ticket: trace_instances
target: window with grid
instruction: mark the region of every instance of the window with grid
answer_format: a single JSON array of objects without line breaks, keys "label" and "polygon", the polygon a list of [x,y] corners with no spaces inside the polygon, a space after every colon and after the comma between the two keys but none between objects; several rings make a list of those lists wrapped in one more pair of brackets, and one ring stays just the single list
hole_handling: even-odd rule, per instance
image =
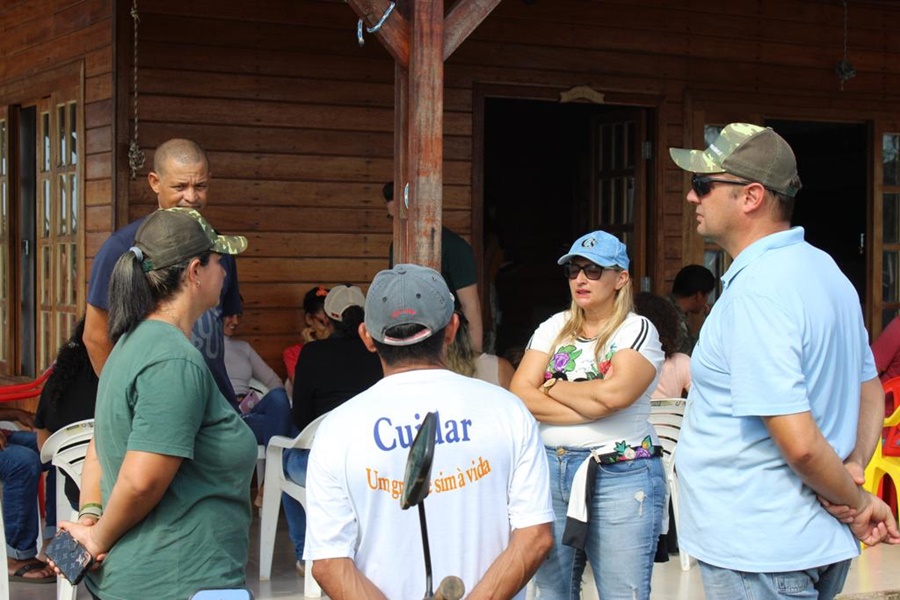
[{"label": "window with grid", "polygon": [[882,329],[897,315],[900,308],[900,133],[885,133],[882,137],[882,234],[882,296],[881,325]]},{"label": "window with grid", "polygon": [[74,100],[56,100],[45,110],[41,110],[38,125],[38,204],[36,213],[37,237],[37,335],[36,354],[38,369],[43,370],[53,361],[56,351],[68,337],[77,318],[83,278],[81,271],[82,232],[79,176],[78,103]]},{"label": "window with grid", "polygon": [[631,121],[612,123],[604,123],[599,125],[596,132],[595,149],[597,165],[596,174],[596,221],[606,231],[619,237],[629,249],[629,254],[634,255],[635,207],[635,172],[636,168],[634,155],[635,137],[635,123]]}]

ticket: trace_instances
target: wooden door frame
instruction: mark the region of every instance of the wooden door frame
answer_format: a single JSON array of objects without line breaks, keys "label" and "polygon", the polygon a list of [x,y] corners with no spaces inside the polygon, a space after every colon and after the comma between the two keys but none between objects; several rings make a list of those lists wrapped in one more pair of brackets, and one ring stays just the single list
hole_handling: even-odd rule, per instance
[{"label": "wooden door frame", "polygon": [[[479,290],[484,314],[489,298],[485,278],[485,268],[483,250],[484,220],[484,145],[486,100],[494,99],[533,100],[560,103],[561,95],[583,85],[577,81],[568,87],[478,82],[473,83],[473,103],[471,220],[472,246],[476,259]],[[603,100],[599,106],[645,109],[652,111],[646,127],[647,136],[654,145],[652,171],[647,170],[646,210],[643,219],[646,230],[641,236],[646,245],[646,268],[653,287],[663,280],[664,268],[661,261],[652,258],[662,251],[662,228],[657,228],[657,232],[650,231],[650,224],[659,222],[662,210],[663,184],[660,141],[665,139],[664,133],[666,125],[662,108],[665,101],[664,94],[645,93],[606,89],[599,85],[591,85],[590,89],[599,93]]]}]

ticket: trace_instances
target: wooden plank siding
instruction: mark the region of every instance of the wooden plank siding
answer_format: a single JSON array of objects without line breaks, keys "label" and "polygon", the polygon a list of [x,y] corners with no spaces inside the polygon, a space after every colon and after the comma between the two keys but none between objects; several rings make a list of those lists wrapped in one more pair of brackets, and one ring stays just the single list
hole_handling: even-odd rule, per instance
[{"label": "wooden plank siding", "polygon": [[[393,61],[372,35],[362,49],[355,42],[356,15],[342,2],[330,0],[261,0],[257,2],[156,0],[141,7],[140,103],[141,143],[149,162],[133,182],[120,165],[117,193],[127,198],[128,212],[114,217],[120,225],[151,210],[155,201],[145,181],[155,145],[175,135],[195,139],[209,151],[213,177],[208,214],[217,228],[248,234],[251,248],[238,261],[246,314],[243,334],[271,364],[281,370],[280,351],[298,335],[300,298],[312,284],[350,282],[365,285],[386,262],[391,227],[380,198],[380,185],[393,176]],[[653,110],[653,187],[648,193],[653,231],[648,232],[656,262],[652,274],[655,291],[664,291],[683,263],[698,260],[700,246],[684,204],[685,177],[668,161],[666,147],[693,143],[692,111],[707,105],[764,105],[772,115],[801,117],[814,105],[817,117],[844,120],[876,119],[893,112],[900,83],[900,7],[884,2],[851,2],[850,58],[859,73],[840,93],[833,66],[842,57],[843,11],[840,2],[828,0],[747,0],[734,2],[641,0],[558,0],[534,3],[502,2],[445,65],[444,222],[467,237],[481,230],[474,161],[475,87],[486,83],[535,89],[535,97],[550,97],[582,83],[606,94],[607,103],[645,106]],[[111,191],[97,182],[87,189],[95,223],[109,217],[100,199]],[[106,123],[87,140],[99,157],[109,151],[110,129]],[[117,65],[119,77],[130,77],[130,56]],[[103,94],[101,81],[89,88]]]},{"label": "wooden plank siding", "polygon": [[[251,248],[238,261],[246,314],[242,335],[281,373],[280,352],[300,331],[300,298],[313,284],[366,283],[386,263],[392,225],[386,216],[379,188],[393,175],[394,62],[372,34],[361,49],[355,41],[356,15],[340,0],[158,0],[140,3],[140,143],[148,162],[133,181],[125,159],[132,124],[130,4],[103,0],[9,0],[0,7],[0,99],[9,104],[32,93],[72,61],[84,61],[86,252],[88,265],[110,230],[152,210],[156,202],[146,182],[155,146],[174,136],[193,138],[208,150],[213,174],[208,215],[219,229],[248,234]],[[607,104],[648,108],[654,145],[648,201],[649,243],[654,291],[665,291],[681,265],[701,259],[702,244],[684,200],[687,178],[669,161],[666,147],[695,144],[701,114],[763,115],[771,118],[872,122],[898,119],[900,92],[900,2],[860,0],[849,3],[849,57],[858,74],[841,89],[833,68],[843,54],[843,5],[837,0],[680,0],[555,0],[530,3],[508,0],[497,7],[448,60],[444,73],[444,223],[472,240],[480,254],[482,229],[478,124],[478,91],[551,100],[576,85],[586,85],[605,94]]]},{"label": "wooden plank siding", "polygon": [[[81,84],[84,92],[85,178],[84,185],[87,273],[92,258],[110,230],[112,193],[112,154],[113,102],[112,0],[20,0],[3,3],[0,9],[0,20],[4,34],[0,39],[0,100],[5,104],[27,103],[48,95],[58,87]],[[83,67],[83,83],[72,79],[74,72],[78,78]]]},{"label": "wooden plank siding", "polygon": [[[62,99],[78,101],[78,143],[81,165],[76,193],[84,201],[84,214],[80,221],[84,238],[75,242],[84,245],[84,264],[79,266],[76,282],[86,282],[91,260],[101,242],[95,238],[107,236],[112,222],[109,207],[112,200],[112,129],[115,125],[112,112],[114,63],[112,49],[114,0],[6,0],[0,4],[0,96],[0,104],[9,107],[46,106],[47,99],[58,93],[68,94]],[[80,311],[86,296],[84,288],[78,284],[74,303]],[[35,399],[21,403],[22,407],[33,410],[36,404]],[[18,372],[12,364],[8,372]]]}]

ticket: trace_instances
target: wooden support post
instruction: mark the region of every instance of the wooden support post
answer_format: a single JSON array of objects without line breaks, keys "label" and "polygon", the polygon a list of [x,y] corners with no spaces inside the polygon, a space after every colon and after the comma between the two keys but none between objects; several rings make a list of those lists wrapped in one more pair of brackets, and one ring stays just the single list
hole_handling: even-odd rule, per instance
[{"label": "wooden support post", "polygon": [[408,168],[410,187],[410,261],[441,270],[441,232],[443,141],[443,2],[439,0],[413,0],[413,8],[410,47],[409,91],[409,145]]},{"label": "wooden support post", "polygon": [[[394,198],[396,209],[394,224],[394,262],[412,262],[441,270],[443,134],[443,63],[498,4],[501,0],[456,0],[447,15],[445,37],[444,0],[397,0],[395,9],[375,35],[395,60]],[[346,0],[366,25],[372,26],[382,18],[390,4],[389,0]],[[409,207],[404,206],[404,188],[409,183]]]},{"label": "wooden support post", "polygon": [[395,263],[409,263],[409,214],[404,202],[403,188],[408,180],[409,128],[408,116],[409,98],[409,72],[395,63],[395,89],[394,100],[395,104],[394,121],[394,164],[393,179],[394,183],[395,215],[393,226],[393,258]]}]

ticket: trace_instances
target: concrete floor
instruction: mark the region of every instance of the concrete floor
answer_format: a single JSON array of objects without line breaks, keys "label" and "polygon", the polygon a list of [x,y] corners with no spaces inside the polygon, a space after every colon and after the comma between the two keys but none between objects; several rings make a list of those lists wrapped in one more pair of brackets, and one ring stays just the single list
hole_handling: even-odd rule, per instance
[{"label": "concrete floor", "polygon": [[[900,546],[878,546],[864,551],[860,557],[854,560],[844,589],[847,600],[877,599],[882,600],[896,600],[900,594],[875,593],[900,590]],[[252,591],[256,600],[302,600],[303,580],[294,571],[294,557],[284,521],[280,524],[273,563],[272,581],[262,582],[258,580],[259,522],[258,515],[254,520],[251,535],[250,560],[247,567],[247,585]],[[653,574],[651,600],[703,600],[704,596],[699,569],[695,564],[688,572],[681,571],[676,554],[669,562],[657,564]],[[32,585],[16,583],[10,585],[10,600],[51,600],[55,598],[55,585]],[[585,585],[584,600],[597,600],[596,592],[591,585]],[[92,600],[82,585],[77,600]],[[865,593],[862,597],[854,595]]]}]

